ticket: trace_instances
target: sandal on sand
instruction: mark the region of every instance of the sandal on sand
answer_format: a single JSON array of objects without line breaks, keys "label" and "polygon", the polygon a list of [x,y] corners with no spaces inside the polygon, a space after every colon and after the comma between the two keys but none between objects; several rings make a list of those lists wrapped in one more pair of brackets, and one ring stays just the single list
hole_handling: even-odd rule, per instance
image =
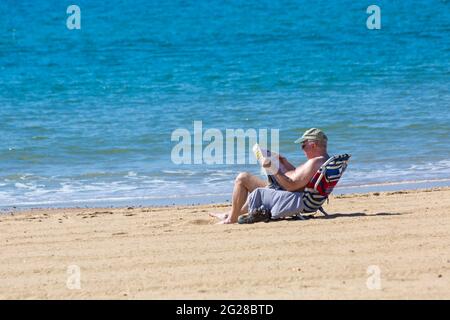
[{"label": "sandal on sand", "polygon": [[269,222],[271,218],[271,216],[270,212],[265,209],[263,208],[265,207],[262,207],[258,209],[253,213],[242,215],[238,218],[238,223],[241,224],[250,224],[263,221],[265,222]]}]

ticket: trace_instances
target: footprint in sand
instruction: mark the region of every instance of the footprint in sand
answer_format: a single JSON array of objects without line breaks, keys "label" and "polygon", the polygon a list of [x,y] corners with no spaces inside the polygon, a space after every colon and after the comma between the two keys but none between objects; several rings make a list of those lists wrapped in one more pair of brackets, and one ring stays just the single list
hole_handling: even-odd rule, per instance
[{"label": "footprint in sand", "polygon": [[113,233],[112,236],[115,236],[126,235],[129,233],[123,232],[116,232],[118,233]]},{"label": "footprint in sand", "polygon": [[211,224],[211,221],[203,219],[196,219],[188,222],[190,223],[188,224],[201,225],[206,225]]}]

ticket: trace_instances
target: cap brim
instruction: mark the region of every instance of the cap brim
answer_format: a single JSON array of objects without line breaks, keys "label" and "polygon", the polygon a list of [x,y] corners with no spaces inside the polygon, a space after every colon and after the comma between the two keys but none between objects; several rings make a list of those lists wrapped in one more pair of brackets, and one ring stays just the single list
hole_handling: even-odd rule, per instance
[{"label": "cap brim", "polygon": [[294,141],[294,143],[301,143],[306,139],[302,137],[301,137],[300,138]]}]

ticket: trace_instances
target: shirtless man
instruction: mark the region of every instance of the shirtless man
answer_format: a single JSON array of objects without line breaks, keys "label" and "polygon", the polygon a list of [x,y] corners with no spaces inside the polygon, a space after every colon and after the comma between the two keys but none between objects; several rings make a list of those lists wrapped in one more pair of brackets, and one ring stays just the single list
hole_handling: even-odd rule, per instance
[{"label": "shirtless man", "polygon": [[[232,207],[230,213],[209,214],[220,219],[220,224],[227,224],[236,223],[240,214],[246,214],[248,210],[247,198],[249,194],[257,188],[261,188],[266,187],[274,189],[296,192],[303,191],[305,187],[320,167],[329,157],[327,150],[327,144],[328,138],[320,129],[312,128],[305,131],[303,135],[294,142],[300,144],[302,149],[308,160],[303,164],[297,167],[293,166],[288,160],[280,155],[278,156],[281,164],[287,169],[286,173],[279,170],[271,174],[271,177],[275,178],[268,182],[263,180],[258,177],[246,172],[241,173],[236,177],[232,198]],[[270,162],[266,162],[263,167],[267,168],[270,167]]]}]

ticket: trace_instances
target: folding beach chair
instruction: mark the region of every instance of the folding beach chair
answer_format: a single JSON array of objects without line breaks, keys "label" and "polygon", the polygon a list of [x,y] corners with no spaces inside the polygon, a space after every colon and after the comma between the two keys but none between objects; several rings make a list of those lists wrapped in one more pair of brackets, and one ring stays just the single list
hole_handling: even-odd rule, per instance
[{"label": "folding beach chair", "polygon": [[303,220],[308,217],[312,217],[319,209],[326,217],[328,215],[322,207],[325,201],[326,201],[346,169],[351,155],[347,154],[331,156],[319,169],[310,181],[305,188],[302,199],[303,207],[302,211],[297,214],[297,218]]}]

